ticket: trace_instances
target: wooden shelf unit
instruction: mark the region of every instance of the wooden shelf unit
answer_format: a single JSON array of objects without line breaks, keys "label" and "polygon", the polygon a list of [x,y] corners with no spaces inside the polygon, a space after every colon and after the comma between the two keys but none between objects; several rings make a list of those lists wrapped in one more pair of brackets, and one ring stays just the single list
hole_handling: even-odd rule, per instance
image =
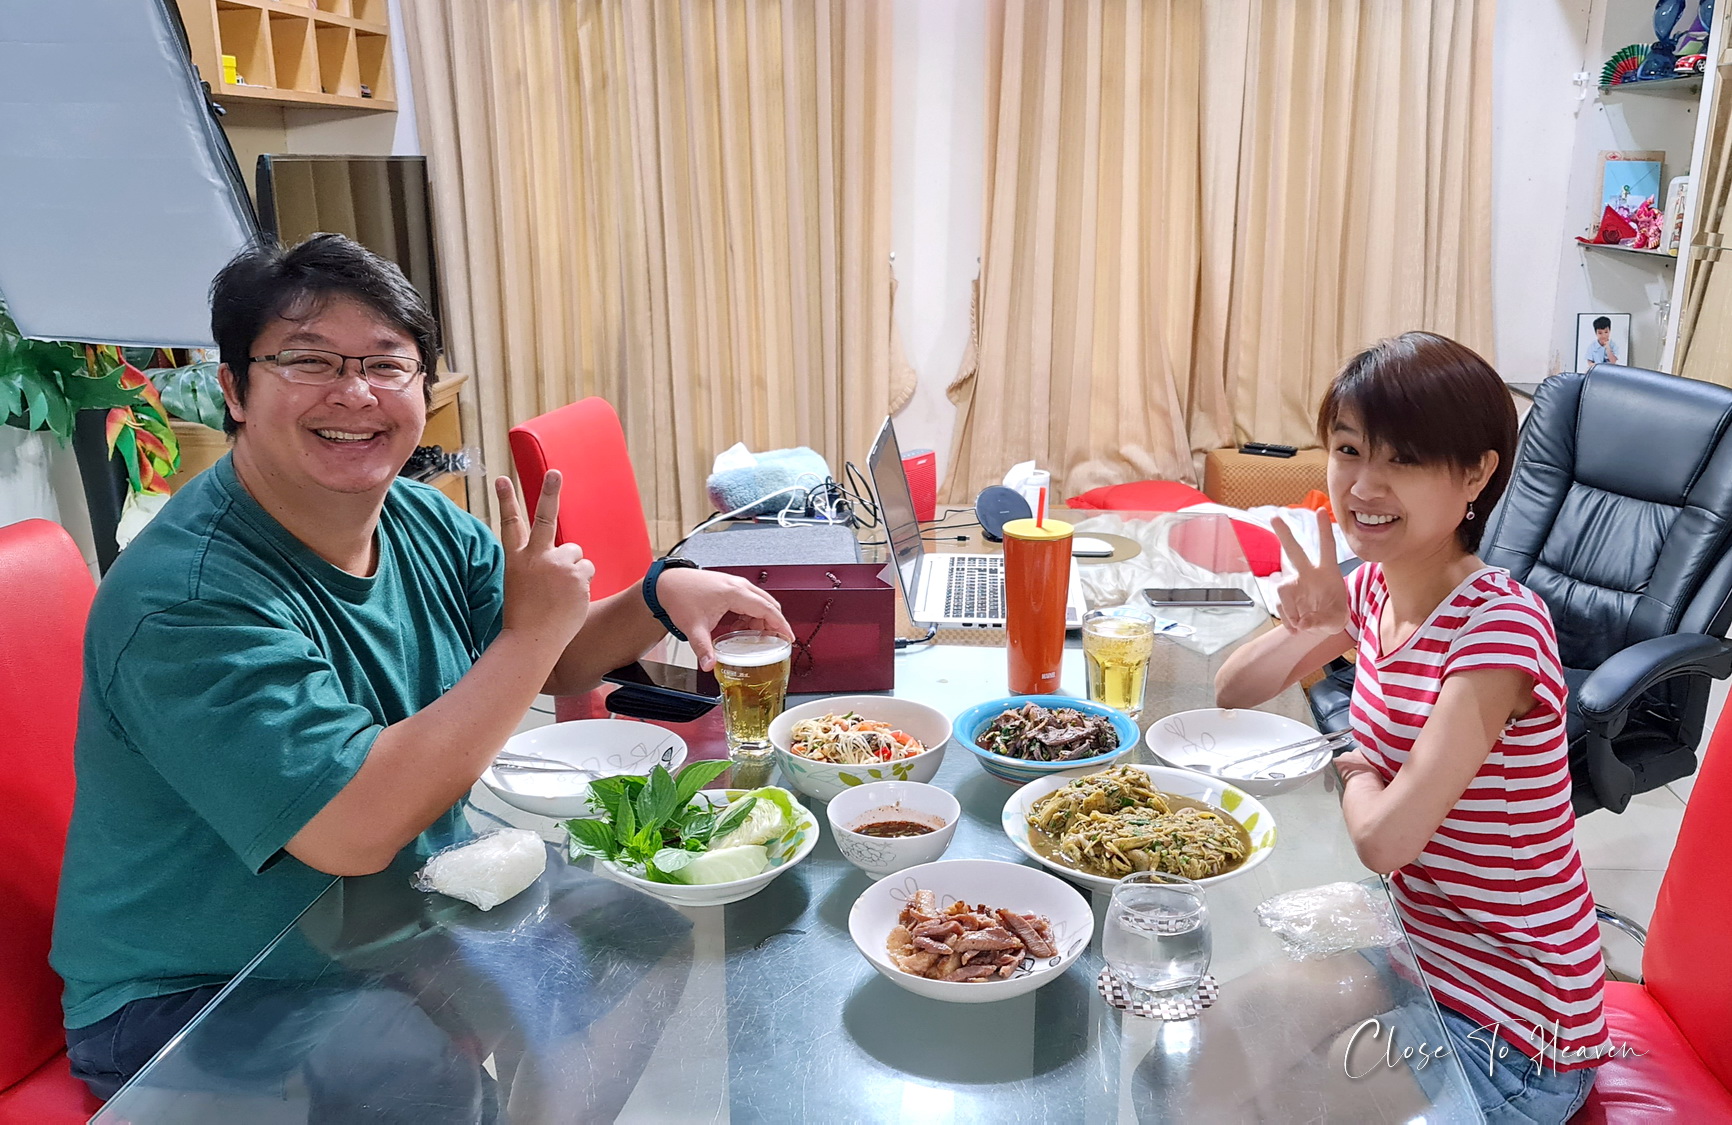
[{"label": "wooden shelf unit", "polygon": [[[293,106],[343,107],[380,112],[397,109],[390,54],[387,0],[178,0],[192,50],[193,60],[217,101],[235,100]],[[223,55],[234,55],[239,84],[225,81],[221,59]]]}]

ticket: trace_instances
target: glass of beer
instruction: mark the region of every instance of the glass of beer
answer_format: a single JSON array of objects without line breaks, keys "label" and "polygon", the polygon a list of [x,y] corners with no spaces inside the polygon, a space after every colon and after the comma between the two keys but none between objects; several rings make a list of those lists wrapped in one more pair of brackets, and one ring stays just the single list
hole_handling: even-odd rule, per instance
[{"label": "glass of beer", "polygon": [[1130,607],[1092,611],[1084,617],[1083,640],[1087,678],[1087,693],[1090,700],[1123,712],[1134,720],[1143,710],[1147,677],[1155,640],[1155,620],[1152,615]]},{"label": "glass of beer", "polygon": [[715,640],[715,676],[722,692],[725,730],[731,759],[744,764],[767,762],[772,752],[767,729],[784,708],[790,671],[791,643],[786,639],[770,632],[749,630],[729,633]]}]

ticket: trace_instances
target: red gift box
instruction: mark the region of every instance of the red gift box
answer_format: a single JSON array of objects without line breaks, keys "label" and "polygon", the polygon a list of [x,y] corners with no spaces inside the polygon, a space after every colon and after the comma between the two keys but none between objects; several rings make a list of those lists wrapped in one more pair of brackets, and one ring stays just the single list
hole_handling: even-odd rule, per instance
[{"label": "red gift box", "polygon": [[903,466],[909,485],[918,521],[930,521],[935,518],[936,500],[936,456],[933,450],[912,450],[903,456]]}]

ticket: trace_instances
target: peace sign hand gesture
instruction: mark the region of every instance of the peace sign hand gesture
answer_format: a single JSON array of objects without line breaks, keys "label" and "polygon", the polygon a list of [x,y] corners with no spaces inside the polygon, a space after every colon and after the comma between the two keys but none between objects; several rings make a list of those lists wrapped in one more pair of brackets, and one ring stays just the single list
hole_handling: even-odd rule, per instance
[{"label": "peace sign hand gesture", "polygon": [[590,607],[590,583],[595,568],[576,544],[556,544],[555,537],[562,477],[556,469],[546,473],[532,526],[526,527],[515,487],[508,477],[496,478],[496,492],[501,512],[500,529],[505,552],[503,628],[558,646],[561,650],[582,627]]},{"label": "peace sign hand gesture", "polygon": [[1290,632],[1328,635],[1345,630],[1350,622],[1346,585],[1338,566],[1332,521],[1321,510],[1316,515],[1320,546],[1319,561],[1314,565],[1283,520],[1273,520],[1273,528],[1295,573],[1278,584],[1278,612],[1283,624]]}]

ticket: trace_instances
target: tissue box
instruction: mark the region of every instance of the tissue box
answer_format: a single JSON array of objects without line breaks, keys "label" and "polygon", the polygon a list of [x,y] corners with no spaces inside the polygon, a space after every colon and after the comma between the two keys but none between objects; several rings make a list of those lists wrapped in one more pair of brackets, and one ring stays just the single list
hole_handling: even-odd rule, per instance
[{"label": "tissue box", "polygon": [[1294,505],[1302,502],[1309,491],[1326,489],[1325,479],[1327,455],[1323,449],[1301,449],[1291,459],[1241,453],[1236,449],[1218,449],[1209,452],[1205,457],[1203,490],[1210,500],[1228,507],[1247,509],[1265,505]]}]

